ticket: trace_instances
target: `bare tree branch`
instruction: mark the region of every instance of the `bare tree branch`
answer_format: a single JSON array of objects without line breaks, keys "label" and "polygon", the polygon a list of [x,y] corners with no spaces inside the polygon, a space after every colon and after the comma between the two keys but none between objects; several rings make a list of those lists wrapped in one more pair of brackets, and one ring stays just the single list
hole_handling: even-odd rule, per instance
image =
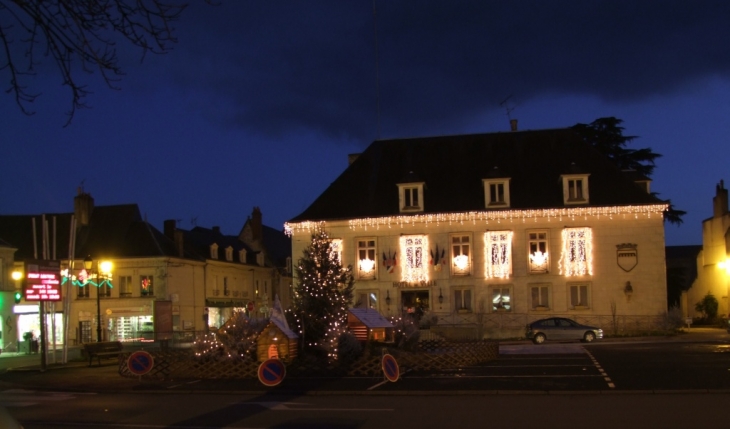
[{"label": "bare tree branch", "polygon": [[[177,41],[171,24],[177,19],[188,4],[178,0],[0,0],[0,74],[8,77],[6,93],[14,94],[16,103],[22,112],[29,115],[34,113],[29,106],[40,94],[30,90],[25,83],[36,75],[35,68],[42,58],[51,58],[62,78],[63,85],[69,86],[71,94],[71,106],[66,125],[70,124],[77,109],[86,107],[86,97],[92,92],[77,78],[79,70],[88,73],[99,72],[109,88],[116,89],[115,83],[124,74],[118,60],[116,46],[117,42],[126,42],[141,50],[142,61],[147,53],[162,54],[168,52]],[[43,50],[38,52],[36,44]]]}]

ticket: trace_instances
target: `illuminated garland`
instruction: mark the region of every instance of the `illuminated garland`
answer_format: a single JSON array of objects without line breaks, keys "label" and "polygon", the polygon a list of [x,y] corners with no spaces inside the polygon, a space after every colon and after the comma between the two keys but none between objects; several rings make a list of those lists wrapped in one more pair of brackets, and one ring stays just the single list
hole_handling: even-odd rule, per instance
[{"label": "illuminated garland", "polygon": [[400,236],[400,252],[402,256],[403,263],[402,268],[402,281],[407,282],[411,282],[428,281],[429,277],[428,272],[428,266],[425,262],[424,259],[428,253],[429,246],[428,241],[428,237],[424,235],[413,235],[409,236]]},{"label": "illuminated garland", "polygon": [[[106,284],[109,288],[113,288],[113,286],[111,274],[106,275],[99,281],[99,274],[88,274],[85,269],[80,271],[78,276],[72,275],[69,276],[68,269],[65,269],[61,271],[61,285],[63,285],[70,280],[72,285],[78,287],[83,287],[90,285],[98,287],[102,287]],[[98,280],[93,282],[92,278]]]},{"label": "illuminated garland", "polygon": [[485,250],[485,278],[509,278],[511,267],[511,246],[513,235],[513,231],[489,231],[484,234]]},{"label": "illuminated garland", "polygon": [[[662,215],[668,208],[668,204],[653,204],[648,205],[611,206],[607,207],[577,207],[546,209],[475,211],[468,212],[401,215],[352,219],[347,222],[351,230],[386,227],[391,228],[395,226],[401,228],[423,224],[427,226],[434,224],[438,227],[441,223],[452,224],[457,223],[461,224],[483,222],[487,226],[491,220],[500,223],[504,221],[522,221],[544,219],[561,221],[565,218],[573,220],[580,218],[586,220],[590,217],[607,217],[612,220],[616,215],[624,219],[628,216],[633,216],[637,219],[641,216],[648,218],[657,215]],[[293,223],[284,223],[285,233],[290,236],[297,232],[305,232],[309,233],[323,229],[327,226],[325,221],[305,221]]]},{"label": "illuminated garland", "polygon": [[568,276],[575,276],[592,275],[592,247],[593,243],[592,238],[592,230],[589,228],[565,228],[562,232],[562,251],[559,263],[559,273]]}]

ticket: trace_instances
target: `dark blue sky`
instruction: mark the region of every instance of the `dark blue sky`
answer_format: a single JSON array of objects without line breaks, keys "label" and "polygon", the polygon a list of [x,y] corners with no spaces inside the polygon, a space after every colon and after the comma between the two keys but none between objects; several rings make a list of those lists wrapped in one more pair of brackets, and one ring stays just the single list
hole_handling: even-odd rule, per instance
[{"label": "dark blue sky", "polygon": [[[146,57],[140,64],[138,52],[118,47],[126,74],[113,91],[95,74],[78,74],[93,92],[86,101],[92,108],[78,111],[69,126],[64,127],[72,98],[48,62],[40,65],[36,76],[25,83],[42,94],[32,106],[34,116],[22,115],[10,94],[1,94],[0,214],[67,212],[81,183],[100,205],[137,203],[148,220],[160,229],[164,219],[178,219],[182,228],[220,226],[224,233],[237,234],[254,206],[260,206],[266,224],[277,228],[306,208],[347,166],[347,154],[361,151],[379,135],[383,138],[508,131],[508,116],[500,102],[508,97],[511,114],[522,130],[565,127],[607,116],[624,119],[625,134],[638,136],[631,148],[649,147],[660,154],[651,189],[687,212],[683,226],[667,225],[667,245],[701,244],[701,221],[711,216],[715,185],[728,175],[730,113],[730,3],[703,1],[550,1],[376,1],[379,57],[380,121],[378,117],[373,1],[246,1],[222,0],[218,7],[194,1],[175,25],[179,42],[170,54]],[[0,77],[6,88],[10,77],[0,70]]]}]

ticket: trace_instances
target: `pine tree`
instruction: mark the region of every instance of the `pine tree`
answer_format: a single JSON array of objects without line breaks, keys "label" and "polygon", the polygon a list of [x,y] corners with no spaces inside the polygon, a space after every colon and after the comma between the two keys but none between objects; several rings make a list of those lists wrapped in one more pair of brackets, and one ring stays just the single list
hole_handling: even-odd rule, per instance
[{"label": "pine tree", "polygon": [[[651,148],[633,149],[628,148],[627,144],[632,142],[637,136],[623,136],[624,128],[620,126],[623,120],[613,117],[603,117],[595,120],[589,124],[578,123],[572,127],[585,141],[614,162],[621,170],[633,170],[647,177],[653,174],[655,166],[655,160],[663,155],[653,152]],[[674,208],[670,200],[666,200],[668,208],[664,213],[664,220],[677,226],[683,222],[682,217],[687,212]],[[651,193],[656,196],[659,194]]]},{"label": "pine tree", "polygon": [[299,332],[306,351],[324,351],[330,360],[337,359],[337,346],[340,335],[346,331],[347,319],[347,309],[352,305],[354,281],[351,267],[342,267],[338,254],[326,232],[318,231],[312,235],[312,242],[304,251],[296,269],[296,274],[298,281],[296,286],[292,312],[296,328]]}]

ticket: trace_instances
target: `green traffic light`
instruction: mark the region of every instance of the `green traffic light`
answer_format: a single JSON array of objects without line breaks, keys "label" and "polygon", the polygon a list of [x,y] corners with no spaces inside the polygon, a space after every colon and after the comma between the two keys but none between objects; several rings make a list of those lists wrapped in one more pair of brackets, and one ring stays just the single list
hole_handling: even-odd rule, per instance
[{"label": "green traffic light", "polygon": [[14,302],[17,303],[15,304],[20,303],[22,297],[22,293],[20,292],[15,292],[14,297]]}]

